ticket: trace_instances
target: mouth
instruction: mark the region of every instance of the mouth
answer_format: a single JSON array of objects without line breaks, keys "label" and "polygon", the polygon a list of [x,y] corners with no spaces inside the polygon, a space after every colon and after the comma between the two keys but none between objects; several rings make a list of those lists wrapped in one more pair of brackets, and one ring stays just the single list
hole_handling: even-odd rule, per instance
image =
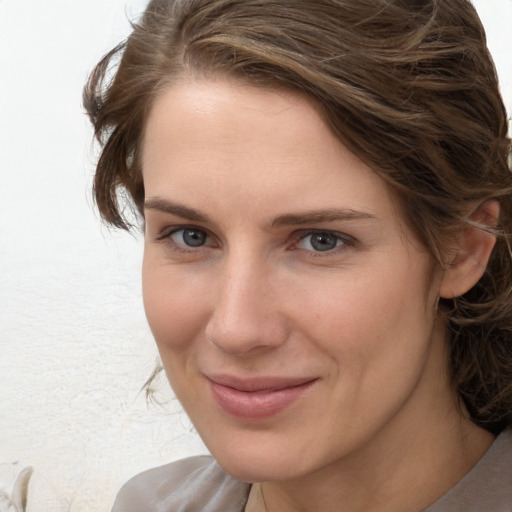
[{"label": "mouth", "polygon": [[246,420],[261,420],[275,416],[290,406],[296,401],[317,382],[317,378],[262,377],[247,379],[240,379],[235,377],[222,375],[223,376],[213,376],[208,378],[210,387],[213,397],[222,410],[232,416]]}]

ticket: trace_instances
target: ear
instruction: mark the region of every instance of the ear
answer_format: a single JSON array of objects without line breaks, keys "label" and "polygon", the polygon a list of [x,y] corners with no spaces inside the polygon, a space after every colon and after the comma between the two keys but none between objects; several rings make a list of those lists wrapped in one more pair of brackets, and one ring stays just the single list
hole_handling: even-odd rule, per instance
[{"label": "ear", "polygon": [[495,236],[488,232],[485,228],[496,228],[498,221],[500,208],[498,201],[490,200],[482,204],[469,216],[469,221],[474,225],[469,225],[459,236],[455,244],[455,254],[452,258],[448,268],[445,272],[442,280],[439,293],[442,298],[450,299],[463,295],[477,283],[484,273],[496,240]]}]

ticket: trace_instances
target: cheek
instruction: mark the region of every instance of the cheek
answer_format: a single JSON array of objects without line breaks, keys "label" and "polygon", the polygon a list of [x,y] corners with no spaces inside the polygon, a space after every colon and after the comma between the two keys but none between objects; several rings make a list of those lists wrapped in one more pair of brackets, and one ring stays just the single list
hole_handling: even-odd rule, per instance
[{"label": "cheek", "polygon": [[408,272],[400,273],[396,267],[397,272],[375,275],[363,274],[342,280],[325,287],[321,293],[317,289],[302,309],[303,315],[296,317],[302,331],[307,331],[309,340],[314,340],[317,350],[330,360],[327,384],[332,393],[329,397],[329,408],[319,403],[315,414],[318,422],[331,425],[335,433],[342,432],[349,437],[350,431],[355,436],[372,429],[377,429],[400,409],[417,387],[423,376],[431,348],[433,319],[425,315],[425,288],[421,273],[413,276]]},{"label": "cheek", "polygon": [[179,401],[189,410],[194,403],[201,403],[195,386],[189,385],[197,379],[195,365],[197,345],[194,341],[200,338],[205,325],[206,312],[205,301],[200,301],[201,297],[205,299],[207,292],[198,280],[181,272],[171,272],[171,268],[167,265],[152,261],[145,256],[142,276],[144,305],[147,319],[157,346],[169,383]]},{"label": "cheek", "polygon": [[[376,374],[386,374],[390,377],[404,366],[409,366],[416,361],[420,365],[429,344],[434,318],[429,312],[428,304],[430,300],[426,296],[426,273],[422,265],[416,265],[403,258],[388,259],[387,265],[379,265],[375,272],[347,272],[344,277],[338,276],[320,286],[309,286],[309,296],[297,290],[289,298],[293,309],[303,312],[295,318],[301,330],[309,332],[310,338],[339,365],[341,372],[357,373],[361,379],[365,375],[374,380]],[[307,301],[298,304],[300,297],[307,297]]]},{"label": "cheek", "polygon": [[164,264],[152,261],[151,257],[145,256],[144,260],[142,277],[144,306],[148,322],[163,359],[165,359],[167,353],[182,352],[190,349],[191,342],[204,328],[203,319],[207,317],[205,305],[207,291],[198,277],[188,273],[172,271],[172,267]]}]

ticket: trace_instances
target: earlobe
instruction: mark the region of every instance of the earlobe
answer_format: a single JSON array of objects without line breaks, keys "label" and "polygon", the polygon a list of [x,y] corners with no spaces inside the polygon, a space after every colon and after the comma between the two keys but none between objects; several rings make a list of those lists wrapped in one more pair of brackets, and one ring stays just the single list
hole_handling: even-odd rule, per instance
[{"label": "earlobe", "polygon": [[448,300],[462,295],[471,289],[481,278],[485,270],[497,238],[489,231],[497,226],[500,208],[498,201],[489,200],[479,206],[469,217],[470,224],[460,235],[457,241],[454,255],[443,277],[440,288],[440,296]]}]

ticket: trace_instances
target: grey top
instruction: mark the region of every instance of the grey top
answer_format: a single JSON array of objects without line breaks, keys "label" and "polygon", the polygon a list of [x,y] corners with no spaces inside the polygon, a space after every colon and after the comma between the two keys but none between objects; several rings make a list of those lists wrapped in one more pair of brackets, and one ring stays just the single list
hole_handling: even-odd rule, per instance
[{"label": "grey top", "polygon": [[[111,512],[243,512],[251,485],[236,480],[224,473],[211,456],[198,456],[179,461],[141,473],[124,484],[117,497]],[[494,442],[490,448],[477,464],[459,483],[423,512],[512,512],[512,430],[505,430]]]}]

